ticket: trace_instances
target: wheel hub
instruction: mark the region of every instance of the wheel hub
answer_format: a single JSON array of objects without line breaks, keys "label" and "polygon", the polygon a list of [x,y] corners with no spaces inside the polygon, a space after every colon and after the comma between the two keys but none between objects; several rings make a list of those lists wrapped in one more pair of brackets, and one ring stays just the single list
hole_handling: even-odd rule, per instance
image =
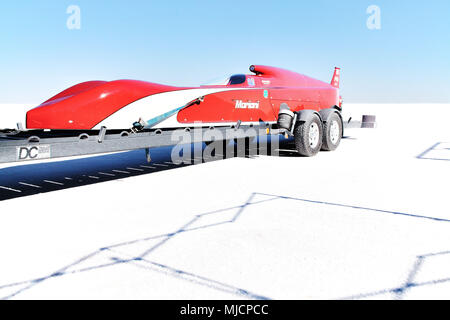
[{"label": "wheel hub", "polygon": [[339,136],[340,130],[338,122],[335,120],[333,120],[330,127],[330,139],[332,144],[335,146],[339,139]]},{"label": "wheel hub", "polygon": [[319,128],[317,124],[315,122],[311,124],[309,130],[309,144],[312,149],[315,149],[317,146],[319,142],[319,136],[320,136],[319,132]]}]

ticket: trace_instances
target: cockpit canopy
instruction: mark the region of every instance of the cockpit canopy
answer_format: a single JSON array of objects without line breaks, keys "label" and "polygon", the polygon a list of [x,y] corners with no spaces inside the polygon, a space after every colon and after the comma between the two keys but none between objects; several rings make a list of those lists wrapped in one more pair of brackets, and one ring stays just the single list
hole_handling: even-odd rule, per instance
[{"label": "cockpit canopy", "polygon": [[246,80],[246,75],[244,74],[234,74],[236,75],[232,75],[229,79],[229,81],[228,85],[235,85],[244,83]]}]

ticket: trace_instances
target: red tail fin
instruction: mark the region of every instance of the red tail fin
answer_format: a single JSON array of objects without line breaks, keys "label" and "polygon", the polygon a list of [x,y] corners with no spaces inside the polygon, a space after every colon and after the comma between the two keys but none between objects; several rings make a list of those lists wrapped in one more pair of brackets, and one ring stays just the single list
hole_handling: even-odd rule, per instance
[{"label": "red tail fin", "polygon": [[331,83],[332,86],[336,88],[339,88],[340,86],[340,68],[336,67],[334,73]]}]

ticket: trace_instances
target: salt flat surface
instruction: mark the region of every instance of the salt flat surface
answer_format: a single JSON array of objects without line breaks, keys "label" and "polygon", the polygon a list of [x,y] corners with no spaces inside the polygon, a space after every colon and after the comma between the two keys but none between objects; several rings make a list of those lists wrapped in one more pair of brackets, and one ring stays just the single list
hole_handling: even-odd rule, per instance
[{"label": "salt flat surface", "polygon": [[[55,163],[45,169],[46,164],[0,169],[0,185],[14,190],[0,189],[0,216],[0,299],[67,299],[71,298],[154,299],[450,299],[450,210],[449,195],[450,167],[450,105],[346,105],[345,116],[356,119],[363,114],[377,115],[377,129],[350,129],[336,152],[322,152],[312,159],[285,153],[278,157],[235,158],[182,167],[172,165],[164,160],[165,148],[155,152],[155,162],[146,167],[143,154],[136,152]],[[3,123],[17,123],[16,119],[3,117]]]}]

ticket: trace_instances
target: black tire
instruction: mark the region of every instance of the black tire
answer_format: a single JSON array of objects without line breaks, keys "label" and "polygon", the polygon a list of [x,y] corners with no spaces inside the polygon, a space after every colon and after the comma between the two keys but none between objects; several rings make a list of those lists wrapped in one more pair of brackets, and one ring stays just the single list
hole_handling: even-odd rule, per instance
[{"label": "black tire", "polygon": [[[323,125],[323,137],[322,150],[327,151],[333,151],[339,146],[343,133],[343,129],[342,120],[336,112],[333,112],[328,118],[326,122]],[[334,126],[339,126],[337,127]]]},{"label": "black tire", "polygon": [[[304,156],[309,157],[316,155],[320,150],[322,145],[323,135],[323,126],[319,116],[315,114],[310,114],[305,122],[297,122],[294,132],[294,137],[296,149],[300,155]],[[315,137],[313,144],[310,143],[310,134],[313,125],[318,132],[318,137]]]}]

